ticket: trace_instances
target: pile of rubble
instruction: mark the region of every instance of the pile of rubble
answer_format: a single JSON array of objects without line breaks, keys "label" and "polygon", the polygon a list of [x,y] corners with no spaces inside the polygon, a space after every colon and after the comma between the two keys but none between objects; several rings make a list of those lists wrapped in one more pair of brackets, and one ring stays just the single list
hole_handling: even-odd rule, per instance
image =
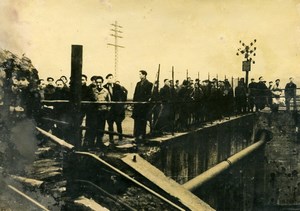
[{"label": "pile of rubble", "polygon": [[7,94],[6,90],[8,90],[12,84],[18,84],[18,80],[22,77],[25,77],[31,83],[37,83],[38,79],[39,79],[37,70],[33,65],[30,59],[28,58],[23,54],[21,58],[11,52],[7,50],[0,49],[0,106],[4,104],[4,97],[6,92]]},{"label": "pile of rubble", "polygon": [[[29,171],[32,165],[35,155],[34,153],[37,147],[37,143],[35,131],[35,124],[33,120],[28,118],[24,113],[25,109],[19,109],[25,104],[21,102],[29,96],[23,94],[29,90],[38,90],[37,86],[39,78],[37,69],[33,65],[30,59],[24,56],[19,57],[15,54],[7,50],[0,49],[0,182],[0,189],[5,190],[13,183],[9,175],[22,175]],[[5,204],[4,201],[13,200],[17,197],[7,190],[7,194],[0,194],[0,204]],[[13,202],[10,207],[18,208],[18,204]],[[26,83],[26,91],[24,85]],[[21,116],[23,118],[17,118]]]},{"label": "pile of rubble", "polygon": [[[25,105],[23,101],[27,98],[28,95],[24,95],[25,91],[29,93],[33,90],[38,90],[37,84],[39,79],[37,70],[32,64],[31,60],[23,55],[21,58],[7,50],[0,49],[0,167],[10,166],[15,162],[7,162],[12,161],[19,162],[19,159],[23,160],[27,155],[32,153],[32,149],[28,149],[28,146],[32,148],[37,143],[31,143],[33,142],[32,138],[35,138],[34,129],[35,128],[34,121],[28,119],[25,113],[25,109],[21,107]],[[11,169],[18,169],[15,167],[11,167]],[[24,88],[26,83],[26,91]],[[23,118],[17,118],[21,116]]]}]

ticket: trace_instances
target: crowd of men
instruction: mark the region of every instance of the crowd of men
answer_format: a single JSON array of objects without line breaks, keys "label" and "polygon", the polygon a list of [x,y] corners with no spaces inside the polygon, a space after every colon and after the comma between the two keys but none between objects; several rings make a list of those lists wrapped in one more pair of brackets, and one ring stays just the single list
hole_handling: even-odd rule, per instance
[{"label": "crowd of men", "polygon": [[[138,139],[144,139],[146,135],[146,126],[149,121],[152,134],[160,134],[166,132],[170,132],[189,129],[191,125],[210,121],[224,117],[228,117],[234,113],[241,113],[250,112],[262,110],[267,106],[274,112],[278,111],[279,104],[283,102],[281,96],[284,90],[287,110],[290,110],[290,102],[292,98],[295,106],[296,100],[296,86],[293,82],[293,77],[283,90],[280,86],[280,79],[276,80],[274,86],[271,82],[268,88],[262,76],[257,83],[252,78],[248,90],[243,78],[238,81],[237,87],[233,88],[227,79],[221,81],[214,78],[212,81],[205,80],[200,83],[200,79],[193,80],[189,77],[180,84],[177,79],[174,84],[173,81],[168,79],[164,79],[164,85],[160,89],[158,80],[153,83],[147,80],[147,72],[142,69],[139,73],[140,79],[135,88],[133,98],[134,103],[132,113],[132,117],[134,120],[134,129],[133,134]],[[98,108],[98,112],[92,109],[91,105],[83,105],[82,118],[86,115],[86,121],[87,131],[85,137],[87,145],[91,145],[95,138],[102,144],[103,132],[96,133],[96,131],[105,131],[105,122],[107,122],[109,131],[113,133],[113,124],[116,123],[118,133],[122,134],[122,122],[125,117],[125,108],[124,104],[113,104],[109,106],[101,104]],[[83,87],[82,99],[88,101],[126,101],[127,97],[127,90],[123,87],[119,85],[119,82],[114,82],[112,73],[106,76],[107,83],[102,87],[103,78],[98,76],[91,77],[91,84],[87,86],[87,77],[83,75],[82,79]],[[66,99],[53,94],[54,98],[47,96],[54,87],[45,88],[45,99]],[[56,81],[57,85],[61,89],[67,89],[66,82],[60,79]],[[113,142],[113,135],[110,135],[111,142]],[[119,135],[119,139],[122,140],[122,135]],[[96,90],[91,87],[98,87]]]},{"label": "crowd of men", "polygon": [[[267,105],[274,112],[278,112],[279,104],[284,102],[282,97],[284,92],[286,109],[290,111],[290,101],[293,100],[293,108],[296,109],[296,85],[291,77],[283,90],[280,84],[280,78],[268,85],[262,76],[257,83],[253,78],[247,87],[243,78],[238,80],[238,84],[234,89],[227,78],[223,81],[215,78],[211,81],[187,78],[180,84],[179,80],[173,81],[169,79],[164,79],[164,85],[160,88],[160,81],[150,82],[147,78],[146,70],[139,70],[140,81],[136,85],[133,96],[133,102],[127,102],[127,89],[114,80],[113,74],[107,74],[105,78],[98,76],[91,76],[89,85],[87,75],[82,75],[82,103],[80,115],[80,120],[84,129],[82,135],[83,147],[104,147],[103,140],[104,133],[108,131],[110,144],[114,144],[114,135],[118,135],[118,140],[123,141],[122,123],[125,118],[126,108],[131,105],[134,122],[134,129],[133,134],[137,141],[145,139],[147,126],[149,122],[151,135],[169,133],[176,131],[188,130],[191,126],[196,125],[230,116],[237,113],[253,112],[263,110]],[[12,77],[9,106],[11,114],[16,116],[25,112],[27,116],[35,118],[39,125],[48,131],[61,138],[68,140],[68,134],[72,133],[68,125],[71,121],[69,104],[58,100],[69,100],[69,83],[67,77],[63,76],[56,80],[51,77],[47,78],[46,82],[42,79],[38,80],[36,86],[32,85],[26,76],[19,75],[16,78]],[[51,104],[41,104],[41,100],[53,100]],[[114,124],[116,124],[118,133],[114,132]],[[108,130],[104,129],[107,123]],[[44,117],[49,117],[47,121]]]},{"label": "crowd of men", "polygon": [[[105,77],[106,81],[105,85],[103,76],[93,76],[90,78],[91,82],[89,85],[87,83],[88,79],[86,75],[82,75],[81,79],[82,85],[81,89],[82,91],[81,95],[82,103],[80,114],[80,120],[83,126],[85,124],[85,133],[82,133],[83,147],[89,148],[94,147],[104,148],[103,139],[106,123],[110,132],[109,137],[110,143],[113,144],[114,142],[113,138],[114,124],[116,124],[119,139],[121,142],[123,138],[122,123],[125,117],[125,108],[124,104],[96,104],[92,102],[109,102],[113,101],[116,102],[120,101],[123,102],[127,100],[127,89],[121,86],[119,81],[114,81],[114,78],[112,74],[109,74]],[[54,82],[52,77],[47,77],[47,85],[41,79],[40,88],[40,92],[43,99],[48,100],[69,100],[69,88],[67,78],[64,76]],[[60,102],[48,105],[45,110],[47,110],[46,114],[52,119],[60,120],[62,122],[66,122],[70,121],[70,114],[66,111],[70,110],[67,103],[58,103]],[[51,129],[54,134],[60,137],[68,139],[68,137],[64,137],[64,133],[68,135],[67,130],[67,125],[62,126],[62,124],[57,127],[52,127],[55,125],[48,122],[43,126],[47,125],[49,130]]]},{"label": "crowd of men", "polygon": [[249,83],[248,88],[244,86],[244,82],[240,80],[238,85],[235,89],[235,92],[237,104],[237,110],[241,112],[248,111],[253,112],[255,107],[255,111],[259,111],[265,108],[266,106],[270,108],[272,112],[278,112],[280,104],[285,104],[287,111],[290,111],[290,103],[293,99],[293,109],[295,110],[297,109],[296,100],[296,94],[297,86],[293,81],[293,77],[290,77],[289,80],[284,89],[282,88],[280,83],[280,79],[276,79],[273,85],[273,81],[269,81],[268,86],[262,75],[257,83],[253,77]]}]

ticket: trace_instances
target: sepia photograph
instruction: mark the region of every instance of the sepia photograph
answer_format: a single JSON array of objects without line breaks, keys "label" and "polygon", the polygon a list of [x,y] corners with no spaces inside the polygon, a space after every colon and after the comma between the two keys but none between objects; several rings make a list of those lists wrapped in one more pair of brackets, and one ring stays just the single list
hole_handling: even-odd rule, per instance
[{"label": "sepia photograph", "polygon": [[300,210],[300,107],[300,0],[125,0],[1,0],[0,39],[0,211],[104,211],[108,210],[167,211],[171,210],[194,211],[291,211]]}]

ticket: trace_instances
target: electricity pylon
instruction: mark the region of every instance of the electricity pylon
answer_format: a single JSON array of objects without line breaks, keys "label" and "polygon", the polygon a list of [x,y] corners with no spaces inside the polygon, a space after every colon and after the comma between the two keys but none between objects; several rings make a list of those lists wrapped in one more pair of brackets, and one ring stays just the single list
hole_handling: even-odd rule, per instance
[{"label": "electricity pylon", "polygon": [[115,41],[114,44],[110,43],[106,44],[112,46],[115,48],[115,72],[114,76],[116,80],[117,79],[118,71],[118,48],[125,48],[124,46],[118,45],[118,38],[122,38],[124,37],[118,35],[124,32],[120,31],[120,27],[121,28],[123,27],[119,25],[118,24],[116,20],[114,24],[110,24],[114,27],[110,30],[114,32],[113,33],[109,35],[113,36]]}]

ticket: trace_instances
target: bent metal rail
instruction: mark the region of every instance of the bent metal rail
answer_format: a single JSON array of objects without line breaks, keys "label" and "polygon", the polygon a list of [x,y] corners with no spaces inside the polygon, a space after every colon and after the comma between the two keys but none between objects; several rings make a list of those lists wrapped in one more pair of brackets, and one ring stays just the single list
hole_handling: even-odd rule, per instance
[{"label": "bent metal rail", "polygon": [[131,177],[122,171],[108,163],[94,154],[87,152],[80,151],[76,151],[74,146],[44,130],[38,127],[35,128],[43,135],[47,137],[52,141],[62,147],[71,152],[72,152],[78,156],[84,156],[89,157],[98,162],[99,162],[109,168],[123,177],[127,179],[148,192],[164,201],[175,208],[182,211],[186,210],[179,206],[153,190],[143,184],[135,179]]}]

